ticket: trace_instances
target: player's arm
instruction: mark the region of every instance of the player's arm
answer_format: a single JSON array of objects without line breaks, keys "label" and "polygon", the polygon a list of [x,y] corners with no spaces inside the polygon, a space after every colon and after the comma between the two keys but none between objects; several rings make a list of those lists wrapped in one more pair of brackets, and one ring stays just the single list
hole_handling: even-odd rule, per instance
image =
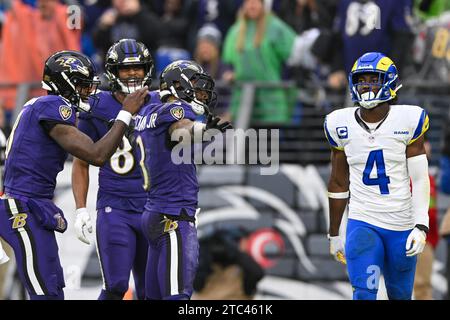
[{"label": "player's arm", "polygon": [[422,136],[406,147],[407,166],[412,186],[412,210],[415,221],[415,227],[409,236],[406,244],[407,256],[413,256],[422,252],[425,245],[426,233],[428,232],[429,220],[428,214],[430,198],[430,185],[428,169],[428,163],[424,143],[424,137]]},{"label": "player's arm", "polygon": [[336,260],[346,265],[344,245],[339,235],[339,229],[344,211],[348,202],[349,192],[349,169],[346,157],[345,152],[332,147],[331,160],[332,169],[328,184],[328,192],[330,216],[329,215],[330,220],[329,233],[328,237],[330,242],[330,252]]},{"label": "player's arm", "polygon": [[328,191],[330,214],[330,220],[329,233],[331,237],[339,235],[339,229],[344,211],[348,202],[349,192],[349,169],[346,157],[345,152],[334,148],[332,148],[331,157],[331,164],[332,166],[331,173],[328,184]]},{"label": "player's arm", "polygon": [[110,158],[117,148],[131,120],[131,115],[137,112],[144,101],[148,93],[147,86],[131,94],[127,95],[123,103],[123,108],[119,113],[114,124],[105,136],[95,143],[86,135],[73,126],[59,123],[55,124],[49,131],[49,135],[64,149],[76,157],[96,166],[102,166]]},{"label": "player's arm", "polygon": [[[195,121],[185,118],[177,121],[170,125],[169,130],[169,134],[171,138],[173,134],[177,130],[182,130],[189,135],[189,141],[197,143],[198,142],[202,142],[202,136],[203,132],[212,129],[224,132],[228,129],[233,128],[230,122],[226,121],[219,123],[221,119],[218,117],[214,117],[209,114],[206,124],[201,122]],[[199,137],[200,141],[194,141]],[[177,141],[181,143],[181,139]]]},{"label": "player's arm", "polygon": [[89,185],[89,165],[87,162],[77,158],[74,158],[72,166],[72,189],[77,209],[82,208],[86,208],[87,197]]},{"label": "player's arm", "polygon": [[86,207],[88,190],[89,186],[89,164],[86,162],[75,157],[72,166],[72,189],[75,200],[76,206],[76,218],[74,226],[78,239],[86,244],[90,244],[90,242],[86,235],[84,231],[85,226],[88,233],[92,233],[93,229],[91,219]]}]

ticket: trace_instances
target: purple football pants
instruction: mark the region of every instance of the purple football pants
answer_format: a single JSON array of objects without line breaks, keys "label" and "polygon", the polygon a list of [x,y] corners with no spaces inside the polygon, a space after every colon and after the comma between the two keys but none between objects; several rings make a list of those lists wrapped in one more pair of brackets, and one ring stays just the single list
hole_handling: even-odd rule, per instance
[{"label": "purple football pants", "polygon": [[60,300],[64,299],[63,289],[65,285],[63,273],[58,254],[58,247],[55,236],[54,231],[44,228],[38,219],[36,214],[27,207],[26,203],[16,199],[0,199],[0,236],[13,248],[16,259],[17,268],[21,281],[32,300]]},{"label": "purple football pants", "polygon": [[97,252],[99,257],[104,283],[103,290],[98,299],[122,299],[128,289],[130,273],[132,270],[135,283],[136,293],[138,299],[144,299],[145,295],[145,270],[147,259],[148,243],[141,229],[141,214],[133,212],[116,209],[108,207],[108,211],[104,209],[98,210],[96,226],[97,240]]},{"label": "purple football pants", "polygon": [[163,299],[172,300],[185,300],[190,299],[193,291],[193,284],[198,264],[199,247],[196,228],[193,222],[178,220],[173,216],[169,218],[162,214],[148,211],[144,211],[142,218],[142,227],[149,241],[148,258],[146,270],[146,284],[145,289],[146,295],[146,299],[153,300],[159,300]]}]

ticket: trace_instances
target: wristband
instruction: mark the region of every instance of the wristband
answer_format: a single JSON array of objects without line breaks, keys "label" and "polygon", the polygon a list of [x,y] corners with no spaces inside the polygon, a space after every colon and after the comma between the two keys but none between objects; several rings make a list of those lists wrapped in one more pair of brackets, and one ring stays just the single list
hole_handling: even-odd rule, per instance
[{"label": "wristband", "polygon": [[77,215],[81,213],[87,212],[87,208],[85,207],[81,208],[76,209],[75,214],[76,212],[76,216]]},{"label": "wristband", "polygon": [[119,120],[123,122],[128,126],[130,124],[132,117],[131,113],[127,111],[124,110],[120,110],[116,118],[116,120]]},{"label": "wristband", "polygon": [[345,191],[347,192],[342,192],[336,193],[332,192],[328,192],[328,197],[334,199],[345,199],[349,198],[349,191]]}]

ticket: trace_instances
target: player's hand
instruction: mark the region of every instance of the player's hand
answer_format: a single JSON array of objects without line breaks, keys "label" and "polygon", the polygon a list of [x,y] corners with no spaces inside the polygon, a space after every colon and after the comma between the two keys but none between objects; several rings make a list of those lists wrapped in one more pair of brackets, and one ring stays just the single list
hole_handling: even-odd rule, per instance
[{"label": "player's hand", "polygon": [[225,121],[221,123],[219,123],[221,119],[218,117],[214,117],[211,113],[207,118],[206,126],[205,130],[214,129],[224,132],[228,129],[232,129],[233,128],[232,124],[228,121]]},{"label": "player's hand", "polygon": [[6,253],[3,249],[2,244],[1,246],[1,241],[0,243],[0,265],[5,263],[9,261],[9,258]]},{"label": "player's hand", "polygon": [[330,254],[334,256],[335,260],[343,264],[346,264],[345,252],[344,251],[344,246],[340,236],[328,236],[328,237],[330,244]]},{"label": "player's hand", "polygon": [[86,208],[80,208],[76,210],[76,220],[74,225],[77,236],[79,240],[89,245],[90,243],[89,239],[88,239],[84,230],[85,227],[88,233],[92,233],[93,229],[91,219],[89,214]]},{"label": "player's hand", "polygon": [[144,86],[144,87],[126,96],[122,104],[123,106],[123,110],[124,110],[133,114],[137,113],[144,102],[147,96],[149,91],[147,86]]},{"label": "player's hand", "polygon": [[411,257],[421,253],[424,249],[426,242],[426,233],[423,231],[415,227],[411,232],[408,237],[406,243],[406,256]]}]

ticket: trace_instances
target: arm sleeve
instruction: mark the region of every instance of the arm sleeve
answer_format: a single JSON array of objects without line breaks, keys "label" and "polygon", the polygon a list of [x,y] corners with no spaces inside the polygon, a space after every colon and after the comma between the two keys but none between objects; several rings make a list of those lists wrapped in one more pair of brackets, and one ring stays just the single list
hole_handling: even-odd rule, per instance
[{"label": "arm sleeve", "polygon": [[222,56],[223,62],[226,64],[234,66],[236,55],[238,54],[236,46],[237,44],[237,31],[238,25],[237,23],[231,27],[227,34],[225,38]]},{"label": "arm sleeve", "polygon": [[412,123],[416,124],[413,128],[413,134],[408,143],[408,145],[412,144],[414,142],[424,134],[429,128],[429,119],[428,115],[425,110],[421,109],[421,114],[420,112],[419,120],[413,120],[414,122]]},{"label": "arm sleeve", "polygon": [[37,115],[39,122],[48,122],[58,124],[58,123],[63,124],[71,125],[75,126],[76,116],[75,110],[70,106],[64,104],[60,104],[56,102],[57,103],[46,103],[44,107],[39,110],[39,114]]},{"label": "arm sleeve", "polygon": [[294,43],[297,35],[291,27],[281,20],[275,17],[270,17],[271,20],[269,22],[273,27],[275,31],[272,36],[271,42],[274,49],[280,61],[286,61],[291,55],[292,51],[294,48]]},{"label": "arm sleeve", "polygon": [[334,128],[333,124],[332,123],[332,117],[331,119],[329,115],[325,118],[324,125],[324,132],[327,140],[331,147],[336,149],[339,150],[344,150],[344,147],[338,135],[338,131],[345,136],[347,127],[342,127]]},{"label": "arm sleeve", "polygon": [[183,119],[189,119],[195,122],[196,116],[192,109],[188,104],[184,103],[174,103],[166,106],[163,111],[159,113],[157,117],[155,122],[155,126],[156,134],[160,134],[167,130],[168,127],[173,123]]},{"label": "arm sleeve", "polygon": [[412,209],[415,221],[415,224],[419,224],[424,225],[427,227],[429,226],[429,219],[428,214],[430,199],[430,183],[428,171],[428,162],[425,153],[417,156],[411,157],[407,159],[407,164],[409,175],[411,179],[412,185]]}]

